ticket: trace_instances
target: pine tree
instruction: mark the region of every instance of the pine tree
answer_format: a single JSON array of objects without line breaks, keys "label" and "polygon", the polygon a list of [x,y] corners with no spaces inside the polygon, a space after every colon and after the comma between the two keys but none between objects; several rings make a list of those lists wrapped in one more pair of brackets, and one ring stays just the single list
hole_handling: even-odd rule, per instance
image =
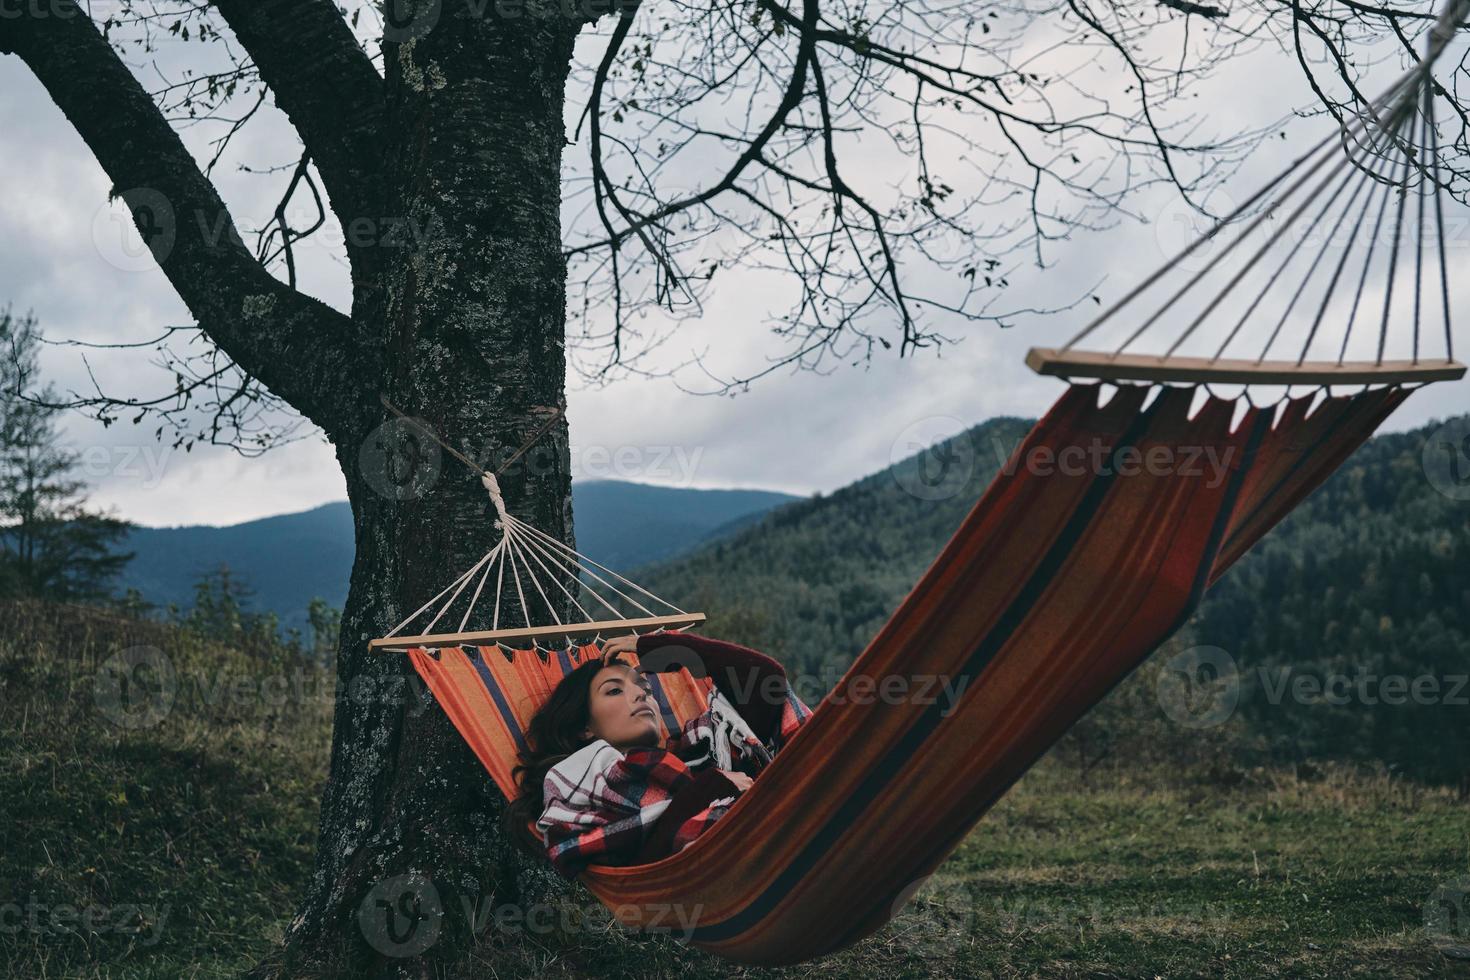
[{"label": "pine tree", "polygon": [[8,310],[0,311],[0,594],[34,596],[65,600],[93,601],[109,597],[111,580],[134,555],[114,551],[114,544],[126,535],[130,523],[85,507],[85,482],[72,477],[80,455],[61,446],[56,426],[56,396],[49,382],[38,391],[28,391],[37,374],[39,336],[33,316],[17,319]]},{"label": "pine tree", "polygon": [[317,595],[309,602],[308,611],[312,640],[310,653],[313,658],[324,666],[331,666],[335,658],[340,640],[342,612]]}]

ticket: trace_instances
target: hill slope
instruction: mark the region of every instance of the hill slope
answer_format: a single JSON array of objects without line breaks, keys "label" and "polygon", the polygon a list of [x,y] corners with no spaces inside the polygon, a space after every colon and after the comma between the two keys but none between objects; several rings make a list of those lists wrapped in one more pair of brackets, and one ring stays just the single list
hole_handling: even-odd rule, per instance
[{"label": "hill slope", "polygon": [[[317,595],[339,608],[343,605],[354,552],[351,512],[347,502],[335,502],[305,511],[226,526],[190,526],[134,529],[120,547],[137,555],[116,582],[118,591],[133,586],[151,603],[187,608],[193,600],[193,586],[200,575],[225,563],[255,590],[254,609],[277,611],[284,625],[304,626],[307,603]],[[600,480],[572,484],[578,550],[603,564],[621,569],[673,555],[713,536],[728,533],[772,506],[800,498],[780,492],[663,487],[622,481]]]},{"label": "hill slope", "polygon": [[[1470,782],[1470,726],[1464,723],[1470,676],[1470,505],[1435,490],[1420,462],[1426,440],[1437,426],[1372,439],[1216,585],[1174,644],[1219,646],[1231,656],[1240,700],[1232,732],[1277,760],[1323,756],[1382,761],[1427,779]],[[921,576],[1029,426],[1025,420],[995,419],[825,497],[783,505],[731,537],[638,571],[632,578],[680,606],[708,612],[710,634],[735,637],[775,654],[808,684],[798,693],[820,697],[855,658]],[[1154,692],[1128,691],[1126,683],[1113,697],[1131,708],[1112,712],[1105,734],[1116,743],[1136,735],[1133,751],[1150,750],[1159,732],[1145,736],[1137,711],[1160,712]],[[1282,681],[1307,676],[1306,685],[1367,675],[1366,695],[1355,686],[1347,704],[1279,694]],[[1393,704],[1379,695],[1386,676],[1438,693]],[[1198,739],[1198,733],[1178,728],[1166,735]]]}]

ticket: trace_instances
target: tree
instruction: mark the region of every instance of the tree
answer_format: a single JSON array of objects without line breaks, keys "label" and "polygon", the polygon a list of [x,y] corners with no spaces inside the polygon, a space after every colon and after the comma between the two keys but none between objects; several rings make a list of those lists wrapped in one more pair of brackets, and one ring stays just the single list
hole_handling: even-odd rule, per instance
[{"label": "tree", "polygon": [[[409,666],[365,647],[492,547],[496,533],[479,479],[384,411],[383,395],[491,469],[564,404],[568,362],[585,350],[606,359],[588,377],[638,371],[664,338],[643,335],[635,318],[658,306],[676,317],[699,310],[717,271],[775,268],[792,273],[794,303],[771,327],[786,346],[766,368],[718,381],[716,391],[733,391],[784,365],[820,371],[830,359],[940,347],[939,323],[1009,325],[1031,307],[1002,308],[1021,257],[1043,262],[1050,242],[1114,218],[1139,190],[1162,182],[1203,210],[1202,196],[1278,126],[1221,136],[1205,133],[1187,98],[1214,66],[1253,46],[1284,37],[1332,116],[1363,104],[1364,43],[1383,36],[1406,59],[1432,13],[1348,0],[1311,5],[1252,2],[1231,11],[1196,2],[1023,4],[983,10],[904,0],[874,16],[864,6],[755,0],[671,11],[595,0],[392,0],[386,24],[323,0],[222,0],[198,6],[123,3],[99,26],[71,0],[47,0],[0,16],[0,50],[24,60],[94,154],[195,323],[162,332],[199,341],[202,355],[164,355],[175,384],[153,400],[78,394],[69,403],[110,419],[154,417],[188,448],[199,439],[260,452],[283,437],[267,425],[273,409],[288,408],[331,440],[346,481],[358,543],[336,664],[342,687],[399,692]],[[540,864],[523,861],[493,829],[501,800],[445,717],[391,696],[339,700],[315,876],[273,969],[285,974],[348,964],[354,972],[423,976],[459,961],[474,929],[461,910],[526,900],[551,881]],[[278,173],[280,205],[248,248],[207,172],[270,93],[304,143],[299,162]],[[574,547],[566,418],[500,478],[510,510]],[[378,883],[413,873],[430,876],[445,914],[431,945],[387,952],[367,940],[356,915]],[[321,187],[341,228],[353,287],[351,310],[338,311],[296,289],[294,246],[326,219]],[[151,51],[159,37],[218,44],[229,64],[145,90],[116,49]],[[201,169],[170,125],[169,116],[225,122],[214,158]],[[1441,148],[1446,177],[1463,189],[1464,132]],[[564,150],[586,134],[587,174],[563,179]],[[870,190],[852,176],[856,155],[890,165]],[[578,204],[590,215],[563,238],[562,207]],[[316,209],[305,223],[288,214],[297,193]],[[569,141],[565,121],[570,98],[584,102]],[[576,56],[581,39],[601,48],[585,66]],[[568,337],[568,306],[583,326]]]},{"label": "tree", "polygon": [[145,620],[153,618],[159,607],[157,603],[148,600],[137,587],[127,586],[123,593],[114,597],[111,604],[120,613],[131,618]]},{"label": "tree", "polygon": [[195,580],[193,602],[186,612],[170,602],[168,612],[171,621],[200,635],[234,647],[263,661],[278,659],[298,660],[309,651],[303,645],[299,630],[293,627],[282,638],[279,617],[275,612],[251,609],[256,591],[225,562],[202,572]]},{"label": "tree", "polygon": [[[8,354],[0,364],[0,587],[6,595],[37,596],[60,600],[95,601],[109,597],[111,581],[134,555],[113,550],[132,525],[115,517],[85,507],[85,481],[71,477],[81,456],[61,445],[56,426],[58,410],[21,397],[37,368],[39,336],[34,317],[15,318],[8,308],[0,313],[0,345]],[[43,397],[55,397],[49,386],[42,390]]]},{"label": "tree", "polygon": [[176,622],[205,636],[225,642],[239,643],[252,629],[254,622],[248,608],[255,591],[224,562],[198,575],[194,585],[194,600],[187,613],[176,613]]},{"label": "tree", "polygon": [[308,606],[308,618],[311,635],[310,655],[313,660],[329,667],[335,657],[341,641],[341,610],[332,606],[323,598],[317,596],[312,598]]}]

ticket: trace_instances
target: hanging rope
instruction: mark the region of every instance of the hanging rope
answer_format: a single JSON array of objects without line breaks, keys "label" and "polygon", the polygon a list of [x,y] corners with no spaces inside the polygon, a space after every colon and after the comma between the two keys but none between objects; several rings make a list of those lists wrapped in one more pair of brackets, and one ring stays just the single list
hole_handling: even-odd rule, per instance
[{"label": "hanging rope", "polygon": [[[1436,233],[1440,271],[1446,354],[1446,361],[1453,361],[1453,341],[1452,337],[1447,266],[1442,202],[1440,193],[1435,193]],[[1433,182],[1437,192],[1442,186],[1439,173],[1439,144],[1434,112],[1432,87],[1425,92],[1426,115],[1430,137],[1430,159]]]},{"label": "hanging rope", "polygon": [[[483,469],[422,422],[405,414],[381,394],[381,402],[398,417],[406,420],[479,475],[497,517],[493,525],[502,531],[501,540],[468,570],[385,635],[390,639],[448,595],[424,629],[427,635],[464,592],[478,571],[479,579],[459,623],[459,632],[465,631],[493,567],[497,572],[491,630],[500,629],[501,597],[505,589],[505,569],[509,567],[523,622],[529,624],[532,620],[521,568],[557,626],[564,626],[531,563],[535,562],[588,622],[593,622],[592,615],[583,604],[560,580],[569,571],[589,599],[597,599],[617,620],[630,618],[627,613],[599,594],[583,576],[589,576],[648,617],[659,615],[588,567],[601,569],[681,616],[687,612],[509,513],[497,476],[525,453],[563,413],[561,407],[534,432],[509,459],[494,471]],[[532,639],[533,647],[539,648],[539,640]],[[558,565],[554,570],[548,560]]]},{"label": "hanging rope", "polygon": [[[1354,141],[1367,127],[1370,121],[1378,121],[1377,110],[1389,104],[1417,79],[1419,71],[1417,66],[1404,74],[1382,95],[1377,98],[1338,133],[1330,133],[1286,168],[1281,171],[1232,212],[1218,222],[1204,235],[1196,239],[1111,307],[1101,313],[1062,347],[1063,351],[1070,349],[1090,335],[1179,264],[1238,220],[1275,188],[1294,174],[1300,175],[1280,197],[1284,201],[1309,182],[1323,166],[1333,159],[1342,160],[1330,146],[1339,138],[1345,142]],[[1270,215],[1269,209],[1254,220],[1241,234],[1242,239]],[[1301,166],[1319,154],[1323,155],[1303,171]],[[1141,329],[1122,346],[1126,347],[1141,334]],[[1145,328],[1157,319],[1157,315],[1145,324]],[[1197,275],[1190,285],[1201,277]]]},{"label": "hanging rope", "polygon": [[[1340,118],[1336,127],[1113,304],[1101,311],[1058,350],[1034,349],[1027,361],[1042,374],[1182,384],[1224,379],[1246,385],[1284,385],[1288,396],[1298,378],[1314,387],[1337,369],[1347,369],[1339,383],[1402,384],[1456,377],[1449,312],[1449,292],[1434,102],[1437,85],[1430,68],[1470,13],[1470,0],[1449,0],[1428,33],[1420,56],[1385,91]],[[1425,198],[1434,195],[1434,246],[1438,249],[1445,344],[1444,369],[1423,349],[1429,208]],[[1159,304],[1104,343],[1097,344],[1098,331],[1149,290],[1177,278]],[[1341,309],[1350,299],[1339,291],[1349,264],[1361,253],[1361,267],[1341,335],[1327,342],[1323,330],[1328,308]],[[1357,320],[1371,298],[1382,302],[1376,338],[1355,338]],[[1300,320],[1304,339],[1291,360],[1267,361]],[[1412,303],[1402,295],[1408,287],[1403,235],[1415,231]],[[1396,333],[1407,353],[1390,355],[1391,320],[1412,320]],[[1144,345],[1174,322],[1176,327],[1149,353]],[[1380,234],[1392,230],[1388,248],[1378,248]],[[1333,347],[1307,363],[1317,344]],[[1076,349],[1091,337],[1093,350]],[[1408,209],[1410,192],[1416,193],[1415,208]],[[1390,195],[1397,195],[1389,222]],[[1332,248],[1342,253],[1328,263]],[[1349,362],[1355,347],[1363,352]]]}]

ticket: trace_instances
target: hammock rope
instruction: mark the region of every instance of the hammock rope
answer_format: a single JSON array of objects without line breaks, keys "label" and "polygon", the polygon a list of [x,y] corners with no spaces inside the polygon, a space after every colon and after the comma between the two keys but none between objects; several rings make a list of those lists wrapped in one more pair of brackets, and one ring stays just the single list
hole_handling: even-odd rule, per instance
[{"label": "hammock rope", "polygon": [[[1443,212],[1443,203],[1439,193],[1434,195],[1443,316],[1446,351],[1453,357],[1453,343],[1447,266]],[[1439,143],[1434,111],[1433,86],[1426,86],[1425,99],[1431,150],[1430,157],[1434,185],[1438,190],[1442,185],[1439,174]]]},{"label": "hammock rope", "polygon": [[[1428,34],[1423,54],[1378,96],[1336,116],[1336,126],[1234,208],[1089,321],[1058,349],[1033,348],[1026,360],[1035,371],[1057,377],[1197,385],[1219,380],[1245,385],[1247,402],[1255,404],[1248,386],[1286,386],[1282,399],[1291,397],[1293,385],[1416,384],[1462,377],[1464,368],[1455,361],[1449,311],[1449,285],[1432,66],[1470,10],[1470,0],[1448,0]],[[1437,255],[1444,350],[1425,350],[1427,247]],[[1152,291],[1163,289],[1163,298],[1112,340],[1098,345],[1105,328]],[[1355,326],[1370,304],[1371,285],[1381,274],[1384,285],[1371,302],[1382,301],[1375,336],[1356,339]],[[1304,318],[1301,349],[1278,361],[1270,359],[1298,315]],[[1350,302],[1340,337],[1326,338],[1322,328],[1331,309]],[[1413,228],[1413,281],[1398,282],[1407,262],[1402,236]],[[1361,254],[1361,265],[1350,295],[1338,291],[1351,260]],[[1393,231],[1388,248],[1378,249],[1380,233]],[[1401,333],[1392,328],[1400,316],[1409,321]],[[1330,229],[1322,241],[1307,245],[1324,227]],[[1337,238],[1343,228],[1352,228],[1344,243]],[[1341,253],[1333,263],[1326,258],[1334,247]],[[1434,197],[1431,227],[1427,198]]]},{"label": "hammock rope", "polygon": [[[478,571],[480,579],[459,622],[459,633],[465,632],[492,568],[497,570],[495,601],[490,630],[501,631],[500,597],[504,594],[505,569],[509,567],[523,623],[530,623],[534,618],[527,600],[526,579],[539,597],[555,625],[569,627],[564,636],[578,635],[594,617],[582,601],[596,599],[612,617],[601,623],[615,625],[631,618],[628,607],[649,618],[667,616],[681,620],[700,621],[702,614],[690,613],[509,513],[495,474],[481,470],[481,478],[497,515],[495,526],[504,532],[497,544],[463,574],[373,643],[379,648],[401,650],[405,646],[385,642],[400,636],[409,625],[438,604],[438,610],[423,628],[424,635],[431,635],[434,627],[456,603]],[[566,624],[557,613],[557,604],[547,595],[532,560],[585,619],[582,623]],[[658,613],[593,570],[600,569],[669,610],[669,614]],[[597,591],[587,577],[628,603],[620,608]],[[581,599],[561,582],[568,573],[581,585]],[[585,631],[596,640],[602,640],[603,626]],[[540,637],[532,637],[534,649],[540,649]]]},{"label": "hammock rope", "polygon": [[[1280,196],[1280,201],[1286,201],[1310,181],[1328,161],[1339,160],[1338,169],[1346,165],[1331,147],[1335,136],[1330,134],[1279,172],[1239,206],[1166,262],[1121,299],[1102,312],[1063,345],[1062,350],[1070,350],[1092,334],[1199,249],[1208,244],[1246,214],[1278,185],[1294,174],[1300,175]],[[1412,70],[1405,74],[1365,112],[1356,116],[1339,136],[1346,143],[1352,142],[1359,134],[1357,130],[1366,128],[1370,119],[1376,119],[1376,108],[1389,103],[1417,74]],[[1226,248],[1232,250],[1271,215],[1269,208],[1257,216]],[[1165,306],[1165,310],[1194,285],[1223,257],[1222,253],[1180,290]],[[1119,353],[1139,338],[1162,315],[1162,310],[1149,319],[1120,345]],[[1321,157],[1303,172],[1301,166],[1320,153]]]}]

